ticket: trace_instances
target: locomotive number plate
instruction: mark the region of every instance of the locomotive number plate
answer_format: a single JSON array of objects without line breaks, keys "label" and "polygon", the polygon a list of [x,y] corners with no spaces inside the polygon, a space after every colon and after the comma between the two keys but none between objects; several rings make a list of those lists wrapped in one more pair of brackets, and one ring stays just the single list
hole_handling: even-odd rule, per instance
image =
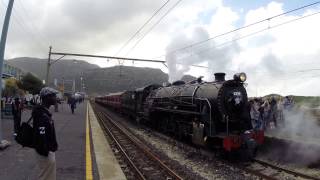
[{"label": "locomotive number plate", "polygon": [[241,96],[241,92],[233,92],[233,95],[236,96]]}]

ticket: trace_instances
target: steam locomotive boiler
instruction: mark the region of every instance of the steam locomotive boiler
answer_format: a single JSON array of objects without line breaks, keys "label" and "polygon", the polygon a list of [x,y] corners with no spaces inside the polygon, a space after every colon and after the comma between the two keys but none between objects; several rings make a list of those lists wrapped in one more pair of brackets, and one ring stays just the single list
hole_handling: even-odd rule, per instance
[{"label": "steam locomotive boiler", "polygon": [[145,101],[144,108],[145,119],[152,125],[170,133],[173,133],[179,137],[191,137],[193,143],[199,145],[204,145],[209,144],[215,147],[223,147],[224,150],[231,151],[243,148],[249,148],[253,151],[259,144],[263,143],[264,136],[262,131],[256,131],[252,130],[249,105],[246,91],[244,87],[244,82],[246,79],[246,73],[235,74],[232,80],[225,80],[225,73],[215,73],[215,82],[203,82],[200,78],[192,82],[188,83],[181,81],[176,81],[170,86],[159,88],[151,92]]}]

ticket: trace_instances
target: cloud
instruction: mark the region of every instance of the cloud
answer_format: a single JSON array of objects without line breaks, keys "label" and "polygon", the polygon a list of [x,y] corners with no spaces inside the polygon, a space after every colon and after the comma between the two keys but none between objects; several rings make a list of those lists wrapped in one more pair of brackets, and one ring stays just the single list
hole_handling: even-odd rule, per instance
[{"label": "cloud", "polygon": [[[199,51],[198,49],[199,47],[188,50],[178,51],[173,53],[171,52],[182,47],[187,46],[195,42],[197,42],[205,40],[209,38],[209,34],[205,28],[199,27],[194,29],[193,33],[189,37],[185,34],[181,34],[173,39],[171,43],[167,46],[167,53],[166,60],[168,64],[169,72],[169,81],[179,80],[185,73],[189,71],[191,66],[201,63],[207,63],[210,71],[220,72],[224,72],[231,64],[233,56],[240,50],[236,43],[231,46],[220,48],[215,48],[215,42],[212,41],[209,43],[201,46]],[[207,49],[204,51],[201,49]],[[211,80],[214,77],[210,77]]]},{"label": "cloud", "polygon": [[[273,93],[278,93],[284,95],[288,94],[307,95],[320,95],[313,88],[319,89],[317,79],[311,77],[316,73],[311,71],[297,72],[301,70],[313,68],[310,63],[314,63],[316,59],[319,59],[319,52],[320,48],[316,45],[320,36],[315,32],[320,30],[320,25],[316,22],[320,20],[320,16],[313,16],[272,29],[263,32],[242,40],[238,41],[241,49],[239,56],[233,60],[235,69],[240,69],[248,73],[248,87],[249,95],[263,95]],[[282,3],[271,2],[266,7],[262,7],[248,12],[245,17],[245,24],[249,24],[274,15],[284,12]],[[262,24],[239,32],[238,35],[243,36],[262,29],[275,26],[281,23],[295,19],[319,11],[318,7],[300,12],[300,14],[289,14],[279,18],[273,19]]]},{"label": "cloud", "polygon": [[[245,71],[248,75],[248,93],[262,95],[269,93],[278,93],[282,94],[293,93],[311,95],[320,95],[315,89],[319,88],[315,83],[319,84],[317,78],[308,78],[316,72],[302,72],[298,74],[306,79],[300,79],[293,75],[293,71],[315,67],[316,60],[319,59],[319,40],[320,24],[314,22],[319,22],[320,16],[314,16],[263,32],[236,42],[220,46],[224,43],[263,29],[319,11],[319,7],[314,6],[304,10],[267,21],[256,26],[227,35],[169,56],[170,69],[168,70],[158,64],[142,63],[135,63],[136,66],[147,66],[159,68],[174,75],[170,80],[176,79],[185,73],[197,76],[204,75],[207,80],[213,79],[213,72],[224,71],[230,76],[237,71]],[[55,51],[108,55],[114,55],[126,40],[130,38],[136,31],[165,1],[129,0],[114,1],[110,0],[97,0],[93,1],[87,0],[68,1],[60,0],[51,1],[35,0],[23,1],[19,0],[15,2],[12,20],[10,25],[5,58],[24,56],[47,57],[48,48],[51,44]],[[184,0],[167,15],[139,44],[130,54],[130,57],[165,60],[166,56],[162,56],[168,51],[188,45],[253,22],[284,12],[284,4],[280,2],[271,2],[266,5],[238,14],[232,7],[226,6],[222,0],[215,1],[201,0]],[[89,62],[97,63],[102,66],[110,66],[118,63],[90,59]],[[168,5],[152,23],[156,22],[176,1],[171,1]],[[210,66],[209,70],[188,66],[192,64],[196,64]],[[133,44],[132,43],[119,54],[123,57]],[[2,24],[4,11],[0,11],[0,23]],[[140,38],[152,25],[152,24],[139,34]],[[123,65],[133,65],[130,61]],[[289,85],[295,85],[294,91]],[[5,9],[0,3],[0,8]]]},{"label": "cloud", "polygon": [[[140,0],[133,1],[125,0],[116,1],[106,0],[98,0],[92,1],[88,0],[68,1],[58,0],[54,2],[46,1],[33,0],[26,2],[24,0],[22,5],[17,0],[13,14],[11,31],[9,35],[10,41],[8,41],[8,56],[19,55],[13,51],[18,47],[21,56],[47,55],[49,45],[53,45],[54,49],[62,51],[89,53],[95,53],[104,52],[110,54],[115,52],[134,32],[140,26],[149,18],[154,11],[161,6],[163,2],[159,1],[155,2]],[[48,39],[38,37],[38,31],[42,32]],[[35,37],[24,38],[31,34],[27,31],[34,31]],[[27,12],[23,11],[23,5],[24,9],[33,9]],[[37,29],[33,28],[32,24],[37,24]],[[41,50],[36,50],[41,43]],[[41,8],[35,5],[41,3]],[[27,43],[31,46],[26,46]],[[28,18],[26,15],[28,12]]]}]

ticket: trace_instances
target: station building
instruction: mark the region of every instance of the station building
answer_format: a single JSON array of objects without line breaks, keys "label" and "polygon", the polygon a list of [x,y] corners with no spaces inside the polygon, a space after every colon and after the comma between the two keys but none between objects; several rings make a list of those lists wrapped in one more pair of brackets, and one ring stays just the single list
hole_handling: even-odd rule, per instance
[{"label": "station building", "polygon": [[13,77],[19,80],[21,79],[25,72],[21,69],[11,65],[6,61],[4,61],[3,66],[2,76],[2,80],[6,78]]},{"label": "station building", "polygon": [[5,84],[5,79],[13,77],[14,78],[20,80],[25,73],[22,69],[16,67],[11,65],[6,61],[5,60],[3,64],[2,79],[2,88],[4,88]]}]

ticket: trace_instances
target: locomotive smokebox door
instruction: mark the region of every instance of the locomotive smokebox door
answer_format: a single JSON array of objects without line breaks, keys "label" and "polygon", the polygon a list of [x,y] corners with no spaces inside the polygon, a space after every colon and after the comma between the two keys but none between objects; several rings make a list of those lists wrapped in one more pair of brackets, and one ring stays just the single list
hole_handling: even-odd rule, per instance
[{"label": "locomotive smokebox door", "polygon": [[193,127],[192,142],[197,145],[203,146],[205,145],[204,132],[204,124],[200,123],[193,122]]}]

